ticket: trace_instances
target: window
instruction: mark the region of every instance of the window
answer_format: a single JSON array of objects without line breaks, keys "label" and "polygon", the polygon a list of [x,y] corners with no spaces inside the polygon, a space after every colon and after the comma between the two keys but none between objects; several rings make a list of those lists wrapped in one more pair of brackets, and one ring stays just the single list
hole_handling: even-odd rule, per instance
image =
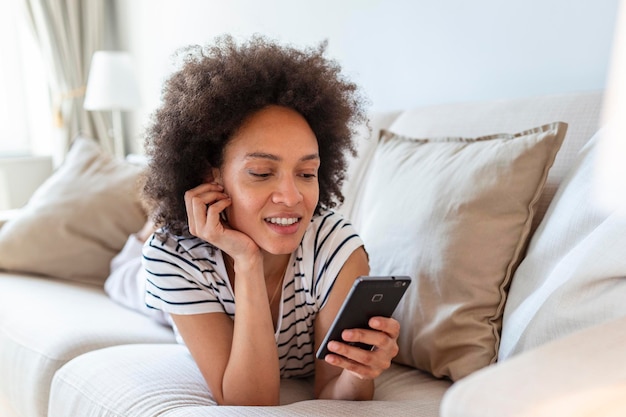
[{"label": "window", "polygon": [[50,154],[52,150],[52,121],[47,76],[40,51],[30,30],[19,1],[0,1],[0,157]]}]

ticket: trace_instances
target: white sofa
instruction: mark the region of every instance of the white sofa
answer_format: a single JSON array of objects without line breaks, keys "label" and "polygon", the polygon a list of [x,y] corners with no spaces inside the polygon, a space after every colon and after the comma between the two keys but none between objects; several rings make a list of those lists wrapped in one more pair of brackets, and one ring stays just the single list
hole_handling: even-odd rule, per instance
[{"label": "white sofa", "polygon": [[[351,162],[342,210],[362,232],[375,273],[407,273],[415,278],[409,298],[395,312],[403,327],[398,362],[378,379],[374,402],[313,400],[310,380],[283,380],[280,407],[217,407],[212,404],[202,378],[184,347],[176,344],[171,330],[109,300],[102,289],[107,263],[124,242],[128,233],[139,230],[144,220],[131,179],[140,169],[102,156],[92,145],[84,145],[83,156],[73,155],[0,230],[0,332],[0,415],[4,417],[173,416],[247,415],[264,416],[388,416],[531,416],[625,415],[626,401],[620,397],[626,387],[626,308],[619,301],[626,289],[623,238],[626,221],[595,210],[581,191],[587,183],[590,146],[579,152],[598,130],[601,92],[587,92],[554,96],[430,106],[372,116],[370,138],[359,140],[359,157]],[[523,131],[527,133],[465,141],[443,137],[472,138]],[[563,125],[553,124],[559,120],[568,124],[562,146]],[[381,128],[394,132],[378,140]],[[549,124],[541,131],[527,129]],[[576,266],[572,258],[586,261]]]}]

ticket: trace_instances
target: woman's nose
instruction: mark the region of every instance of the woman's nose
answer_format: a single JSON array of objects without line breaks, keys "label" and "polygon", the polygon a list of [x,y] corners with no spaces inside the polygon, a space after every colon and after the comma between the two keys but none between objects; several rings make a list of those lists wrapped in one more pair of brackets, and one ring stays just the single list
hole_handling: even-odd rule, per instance
[{"label": "woman's nose", "polygon": [[272,197],[272,201],[277,204],[283,204],[289,207],[294,206],[303,200],[303,196],[293,178],[284,178],[279,182],[278,187],[274,192]]}]

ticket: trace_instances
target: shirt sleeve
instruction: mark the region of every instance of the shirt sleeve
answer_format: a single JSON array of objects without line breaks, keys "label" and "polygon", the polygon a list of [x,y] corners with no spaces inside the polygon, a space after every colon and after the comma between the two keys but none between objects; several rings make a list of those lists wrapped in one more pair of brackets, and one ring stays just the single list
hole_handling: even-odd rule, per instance
[{"label": "shirt sleeve", "polygon": [[316,302],[320,310],[324,305],[339,273],[347,260],[355,250],[364,245],[362,240],[351,223],[340,215],[335,213],[332,213],[323,217],[320,222],[319,226],[312,235],[314,238],[313,246],[315,251],[315,282],[314,286],[316,295]]},{"label": "shirt sleeve", "polygon": [[146,282],[146,289],[145,300],[148,307],[158,309],[169,313],[185,315],[218,312],[225,312],[219,291],[224,291],[215,279],[215,263],[207,253],[194,253],[193,249],[188,249],[178,240],[169,235],[164,243],[154,234],[144,245],[142,260]]}]

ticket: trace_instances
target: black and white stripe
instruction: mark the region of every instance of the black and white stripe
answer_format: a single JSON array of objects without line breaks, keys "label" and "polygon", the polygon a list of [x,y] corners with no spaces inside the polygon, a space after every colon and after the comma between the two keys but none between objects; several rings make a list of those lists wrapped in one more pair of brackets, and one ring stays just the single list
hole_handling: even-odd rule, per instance
[{"label": "black and white stripe", "polygon": [[[336,213],[329,211],[313,218],[300,245],[292,255],[283,283],[282,300],[282,314],[279,320],[276,338],[282,377],[299,377],[313,374],[315,365],[314,350],[314,325],[317,314],[324,305],[342,267],[352,252],[363,244],[350,223]],[[195,314],[213,312],[223,312],[234,318],[235,312],[235,300],[226,273],[221,252],[202,240],[191,236],[170,237],[164,242],[154,238],[144,245],[143,260],[147,278],[146,299],[148,306],[176,314]]]}]

